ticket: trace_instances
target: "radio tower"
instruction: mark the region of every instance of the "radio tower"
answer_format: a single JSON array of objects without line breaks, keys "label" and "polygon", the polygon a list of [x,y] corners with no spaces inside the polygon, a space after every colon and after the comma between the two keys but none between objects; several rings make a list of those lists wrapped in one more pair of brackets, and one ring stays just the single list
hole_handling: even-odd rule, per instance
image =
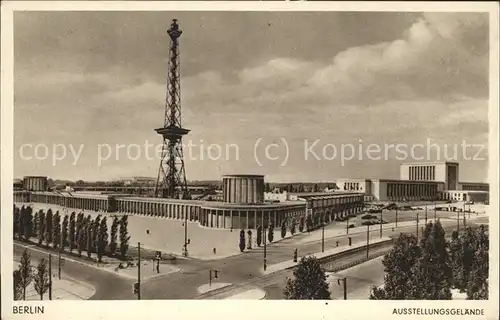
[{"label": "radio tower", "polygon": [[182,33],[175,18],[167,32],[170,37],[170,47],[168,68],[167,93],[164,120],[164,126],[154,130],[163,137],[163,144],[159,169],[155,192],[155,197],[172,198],[188,198],[189,196],[184,165],[182,142],[182,137],[187,134],[190,130],[182,128],[181,121],[180,82],[179,61],[179,45],[178,40]]}]

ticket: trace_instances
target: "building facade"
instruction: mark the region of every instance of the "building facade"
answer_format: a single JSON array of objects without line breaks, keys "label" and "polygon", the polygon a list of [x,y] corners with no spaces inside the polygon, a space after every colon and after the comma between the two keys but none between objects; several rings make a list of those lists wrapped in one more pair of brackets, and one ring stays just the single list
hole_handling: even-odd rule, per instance
[{"label": "building facade", "polygon": [[48,190],[48,178],[45,176],[25,176],[23,179],[23,189],[29,191],[44,191]]},{"label": "building facade", "polygon": [[268,227],[271,221],[278,227],[284,221],[290,222],[292,218],[304,216],[308,213],[326,215],[325,221],[332,221],[338,217],[343,217],[349,214],[361,212],[363,205],[363,195],[358,193],[343,194],[331,193],[297,194],[298,200],[279,203],[267,203],[263,202],[259,204],[230,203],[210,201],[171,199],[138,197],[116,194],[103,194],[55,192],[39,192],[17,191],[14,195],[14,201],[18,203],[44,203],[57,205],[78,210],[89,210],[107,213],[121,213],[133,215],[139,215],[197,222],[202,226],[210,228],[241,229],[253,229],[259,225]]},{"label": "building facade", "polygon": [[489,192],[489,185],[485,183],[459,182],[459,164],[455,162],[433,162],[431,163],[403,163],[400,167],[400,179],[338,179],[337,184],[340,190],[347,190],[365,193],[365,201],[388,201],[441,200],[474,201],[469,199],[483,200],[489,198],[483,194],[471,192],[459,192],[462,191],[468,191]]},{"label": "building facade", "polygon": [[264,192],[265,188],[264,183],[264,175],[225,175],[223,178],[223,202],[229,203],[252,204],[264,203]]}]

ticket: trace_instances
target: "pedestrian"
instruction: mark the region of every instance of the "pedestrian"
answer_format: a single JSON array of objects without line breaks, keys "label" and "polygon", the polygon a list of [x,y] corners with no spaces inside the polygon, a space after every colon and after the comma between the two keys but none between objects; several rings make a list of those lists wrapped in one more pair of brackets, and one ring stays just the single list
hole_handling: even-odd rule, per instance
[{"label": "pedestrian", "polygon": [[213,253],[216,254],[216,248],[213,248]]}]

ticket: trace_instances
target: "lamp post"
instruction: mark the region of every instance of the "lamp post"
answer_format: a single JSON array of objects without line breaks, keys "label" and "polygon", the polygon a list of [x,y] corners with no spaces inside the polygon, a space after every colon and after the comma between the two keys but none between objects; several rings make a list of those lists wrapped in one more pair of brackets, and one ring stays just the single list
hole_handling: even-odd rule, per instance
[{"label": "lamp post", "polygon": [[382,232],[383,218],[383,209],[381,209],[380,216],[381,214],[380,223],[380,238],[382,238],[383,230]]},{"label": "lamp post", "polygon": [[267,243],[266,236],[266,231],[265,224],[263,224],[263,236],[262,234],[264,245],[264,262],[263,260],[264,266],[264,271],[266,270],[267,266],[267,260],[266,253],[267,255],[266,244]]},{"label": "lamp post", "polygon": [[417,210],[416,224],[417,228],[416,226],[416,236],[418,240],[419,234],[419,213]]},{"label": "lamp post", "polygon": [[141,264],[140,247],[140,242],[138,242],[138,261],[137,268],[138,266],[137,279],[137,299],[140,300],[141,298],[141,289],[140,287],[141,275],[140,271],[141,267],[140,262]]},{"label": "lamp post", "polygon": [[398,205],[396,205],[396,211],[395,215],[396,213],[396,219],[395,226],[397,229],[398,217]]},{"label": "lamp post", "polygon": [[367,237],[366,252],[366,257],[368,260],[369,254],[369,233],[370,225],[367,225]]},{"label": "lamp post", "polygon": [[48,262],[49,284],[48,290],[49,292],[49,300],[52,300],[52,256],[53,255],[49,254],[48,258]]},{"label": "lamp post", "polygon": [[427,206],[425,206],[425,225],[427,225],[428,218],[427,213]]},{"label": "lamp post", "polygon": [[342,281],[343,285],[343,288],[344,300],[347,300],[347,278],[343,277],[345,278],[339,279],[338,280],[338,285],[342,284],[341,283]]},{"label": "lamp post", "polygon": [[349,217],[348,215],[346,222],[346,234],[349,234]]},{"label": "lamp post", "polygon": [[187,213],[185,213],[184,230],[184,249],[183,256],[187,257],[188,255],[188,251],[187,247],[188,243],[187,234]]},{"label": "lamp post", "polygon": [[434,198],[434,223],[436,223],[437,217],[436,201],[438,199]]},{"label": "lamp post", "polygon": [[324,251],[324,227],[325,225],[323,221],[322,226],[322,254]]}]

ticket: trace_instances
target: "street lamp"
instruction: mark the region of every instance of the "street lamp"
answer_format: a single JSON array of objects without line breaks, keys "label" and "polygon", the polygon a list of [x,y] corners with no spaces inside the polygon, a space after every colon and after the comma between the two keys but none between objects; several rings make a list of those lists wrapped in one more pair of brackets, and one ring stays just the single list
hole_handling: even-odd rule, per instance
[{"label": "street lamp", "polygon": [[338,280],[338,285],[340,285],[342,281],[343,282],[343,286],[344,300],[347,300],[347,278],[343,277],[345,278],[340,279],[336,279]]},{"label": "street lamp", "polygon": [[347,216],[346,225],[346,234],[349,234],[349,216]]},{"label": "street lamp", "polygon": [[416,226],[416,236],[418,240],[419,234],[419,213],[417,210],[416,224],[417,228]]},{"label": "street lamp", "polygon": [[367,228],[367,238],[366,253],[366,257],[368,260],[369,256],[369,232],[370,226],[368,223]]},{"label": "street lamp", "polygon": [[383,216],[383,208],[381,208],[380,215],[380,238],[382,238],[382,232]]},{"label": "street lamp", "polygon": [[322,254],[324,251],[324,227],[325,225],[323,221],[322,226]]},{"label": "street lamp", "polygon": [[396,213],[396,219],[395,226],[397,229],[398,217],[398,204],[396,204],[396,211],[395,215]]},{"label": "street lamp", "polygon": [[[264,244],[264,259],[263,264],[264,262],[264,271],[266,270],[267,266],[267,260],[266,253],[267,255],[266,245],[267,241],[266,240],[266,231],[265,223],[263,223],[263,234],[262,236]],[[269,219],[268,222],[269,224]]]}]

